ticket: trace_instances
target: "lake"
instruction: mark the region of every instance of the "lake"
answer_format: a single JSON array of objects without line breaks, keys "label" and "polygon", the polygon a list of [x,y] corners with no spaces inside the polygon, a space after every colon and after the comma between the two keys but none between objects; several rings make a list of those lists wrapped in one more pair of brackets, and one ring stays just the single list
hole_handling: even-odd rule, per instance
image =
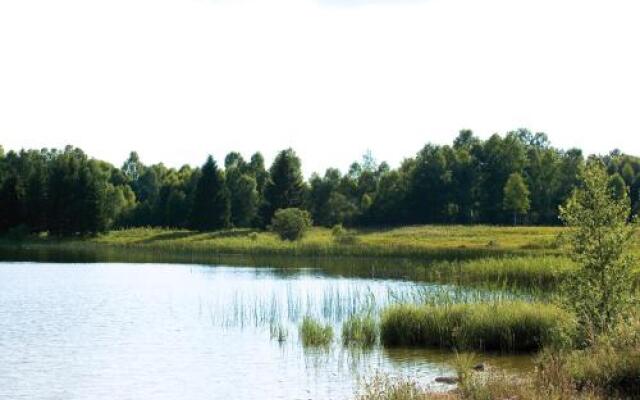
[{"label": "lake", "polygon": [[[396,278],[364,277],[316,268],[275,268],[193,264],[0,262],[0,399],[351,399],[364,381],[379,373],[410,377],[438,389],[447,389],[434,384],[434,377],[452,374],[452,352],[420,349],[388,349],[377,345],[369,349],[342,345],[340,338],[341,323],[352,314],[377,313],[382,307],[395,302],[420,302],[440,296],[486,296],[449,286]],[[304,348],[298,336],[298,326],[306,314],[334,326],[335,338],[328,348]],[[521,370],[531,367],[530,356],[482,355],[481,360],[505,370]],[[279,342],[270,333],[275,325],[287,331],[286,341]]]}]

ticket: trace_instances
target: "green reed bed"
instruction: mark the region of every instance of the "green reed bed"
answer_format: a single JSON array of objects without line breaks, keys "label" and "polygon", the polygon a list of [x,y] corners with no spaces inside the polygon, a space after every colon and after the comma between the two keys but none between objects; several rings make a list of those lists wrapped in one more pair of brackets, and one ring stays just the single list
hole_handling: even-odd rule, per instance
[{"label": "green reed bed", "polygon": [[300,337],[304,346],[326,346],[330,344],[333,339],[333,328],[328,324],[324,325],[308,316],[305,316],[299,330]]},{"label": "green reed bed", "polygon": [[429,280],[467,285],[480,284],[497,287],[534,288],[540,290],[553,290],[568,276],[576,270],[576,266],[568,257],[556,256],[508,256],[506,257],[498,257],[482,258],[464,261],[440,262],[433,264],[429,269],[428,274]]},{"label": "green reed bed", "polygon": [[520,301],[468,304],[422,305],[396,305],[388,308],[381,314],[381,338],[384,345],[391,346],[403,345],[416,346],[441,347],[462,350],[489,350],[507,352],[535,351],[545,346],[564,342],[573,336],[576,329],[575,322],[571,315],[552,305],[541,303],[531,303]]},{"label": "green reed bed", "polygon": [[379,332],[378,324],[372,316],[368,315],[354,315],[343,322],[342,329],[342,336],[343,344],[348,345],[358,345],[367,347],[376,344],[378,338]]}]

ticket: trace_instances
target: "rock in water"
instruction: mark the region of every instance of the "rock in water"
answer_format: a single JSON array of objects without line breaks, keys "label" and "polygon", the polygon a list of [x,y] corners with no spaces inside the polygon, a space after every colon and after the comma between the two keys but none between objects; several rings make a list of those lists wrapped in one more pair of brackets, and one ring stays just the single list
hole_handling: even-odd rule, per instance
[{"label": "rock in water", "polygon": [[435,378],[435,382],[440,383],[450,384],[454,384],[458,383],[459,379],[456,377],[446,377],[442,376],[444,377],[437,377]]}]

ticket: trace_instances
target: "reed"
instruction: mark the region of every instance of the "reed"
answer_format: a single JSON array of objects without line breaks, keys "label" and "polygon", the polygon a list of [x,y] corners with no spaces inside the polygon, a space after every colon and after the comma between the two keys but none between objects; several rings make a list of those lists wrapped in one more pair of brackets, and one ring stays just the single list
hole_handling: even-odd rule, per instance
[{"label": "reed", "polygon": [[343,322],[342,329],[342,336],[343,344],[348,345],[358,345],[366,347],[370,347],[377,343],[379,332],[378,325],[375,319],[369,315],[354,315]]},{"label": "reed", "polygon": [[328,346],[333,339],[333,328],[328,324],[324,325],[308,316],[304,316],[301,326],[299,331],[303,346]]},{"label": "reed", "polygon": [[575,334],[576,326],[574,319],[570,314],[552,305],[540,303],[531,303],[520,301],[504,301],[506,302],[432,305],[392,305],[381,314],[381,338],[384,345],[391,346],[399,345],[441,347],[462,350],[494,350],[506,352],[536,351],[545,346],[563,344],[571,340]]}]

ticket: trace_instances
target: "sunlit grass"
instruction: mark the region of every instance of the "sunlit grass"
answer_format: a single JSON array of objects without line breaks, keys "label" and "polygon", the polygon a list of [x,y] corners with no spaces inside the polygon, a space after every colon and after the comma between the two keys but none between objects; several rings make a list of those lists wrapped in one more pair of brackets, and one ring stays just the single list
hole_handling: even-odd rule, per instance
[{"label": "sunlit grass", "polygon": [[333,328],[328,324],[324,325],[309,316],[305,316],[299,330],[300,337],[304,346],[326,346],[330,344],[333,339]]},{"label": "sunlit grass", "polygon": [[548,345],[556,344],[569,340],[575,331],[575,322],[571,315],[552,305],[540,303],[530,303],[520,301],[468,304],[422,305],[392,305],[381,314],[381,337],[383,344],[391,346],[403,345],[416,346],[441,347],[462,350],[474,349],[481,350],[497,350],[505,352],[534,351]]},{"label": "sunlit grass", "polygon": [[342,329],[342,340],[344,345],[353,345],[353,344],[367,347],[372,346],[377,342],[379,332],[378,328],[378,324],[374,318],[370,315],[354,315],[343,322]]}]

